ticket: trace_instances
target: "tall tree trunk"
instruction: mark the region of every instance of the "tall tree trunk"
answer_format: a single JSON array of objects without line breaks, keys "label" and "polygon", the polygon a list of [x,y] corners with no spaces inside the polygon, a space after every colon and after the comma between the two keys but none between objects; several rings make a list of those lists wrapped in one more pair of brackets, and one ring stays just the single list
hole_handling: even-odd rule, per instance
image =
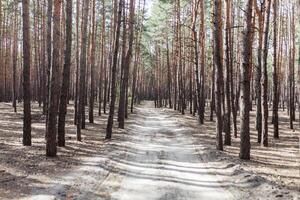
[{"label": "tall tree trunk", "polygon": [[200,108],[200,115],[199,120],[200,118],[200,123],[203,124],[204,123],[205,107],[205,98],[206,100],[205,91],[205,51],[206,53],[205,44],[205,5],[204,7],[205,2],[201,0],[200,3],[200,19],[199,38],[199,44],[201,49],[200,58],[201,69],[200,72],[200,84],[201,86],[199,106]]},{"label": "tall tree trunk", "polygon": [[240,140],[241,138],[240,147],[240,153],[239,155],[240,159],[244,159],[249,160],[250,158],[250,147],[251,149],[250,140],[249,114],[250,112],[250,68],[251,62],[252,40],[252,16],[253,4],[253,0],[248,0],[247,3],[246,12],[244,33],[243,44],[243,62],[241,72],[241,99],[240,108],[241,112],[240,131]]},{"label": "tall tree trunk", "polygon": [[66,9],[66,46],[64,66],[63,73],[63,79],[62,83],[60,100],[59,109],[58,130],[58,146],[62,146],[61,147],[65,146],[65,120],[67,112],[68,92],[69,94],[70,76],[71,59],[72,47],[72,0],[67,0]]},{"label": "tall tree trunk", "polygon": [[86,67],[87,63],[86,59],[87,55],[87,30],[88,22],[89,6],[89,2],[85,0],[82,1],[83,9],[82,28],[81,33],[82,35],[80,60],[80,67],[79,88],[79,99],[77,111],[77,140],[81,142],[81,128],[83,127],[83,123],[85,123],[83,115],[85,115],[85,97]]},{"label": "tall tree trunk", "polygon": [[222,132],[223,128],[222,109],[222,94],[223,88],[222,90],[223,84],[223,44],[222,23],[222,1],[216,0],[214,2],[214,54],[216,69],[216,85],[215,89],[216,101],[215,106],[216,104],[217,126],[216,135],[216,146],[218,150],[223,150],[223,143]]},{"label": "tall tree trunk", "polygon": [[31,146],[31,107],[30,102],[31,98],[30,81],[30,70],[31,58],[30,31],[29,9],[30,0],[23,0],[22,2],[23,16],[23,96],[24,104],[23,131],[23,145],[26,146]]},{"label": "tall tree trunk", "polygon": [[277,2],[279,1],[275,0],[274,0],[273,5],[274,14],[273,19],[274,28],[273,43],[274,52],[273,55],[274,59],[273,60],[273,120],[272,118],[274,129],[274,138],[279,138],[278,118],[278,103],[279,99],[278,92],[278,81],[277,56]]},{"label": "tall tree trunk", "polygon": [[105,0],[102,0],[102,26],[101,43],[101,61],[100,66],[99,89],[99,106],[98,115],[101,116],[102,108],[102,102],[103,84],[103,78],[105,77],[105,73],[104,71],[106,68],[106,55],[105,48],[106,42],[105,38],[106,38],[105,34],[106,30],[106,15],[105,4]]},{"label": "tall tree trunk", "polygon": [[79,0],[76,0],[76,76],[75,91],[74,108],[74,125],[78,124],[77,123],[78,109],[78,105],[79,87],[79,67],[80,63],[79,56],[79,29],[80,17],[79,10],[80,4]]},{"label": "tall tree trunk", "polygon": [[121,93],[124,95],[120,95],[120,99],[121,105],[120,111],[119,128],[125,129],[124,128],[125,113],[126,105],[126,93],[128,86],[129,73],[132,55],[133,46],[134,34],[134,22],[135,4],[135,0],[130,0],[130,5],[129,24],[129,31],[128,44],[128,48],[125,59],[123,83],[121,90]]},{"label": "tall tree trunk", "polygon": [[201,122],[201,88],[199,74],[199,52],[197,34],[196,27],[196,23],[199,5],[199,2],[201,1],[194,0],[194,8],[192,20],[192,39],[194,43],[193,45],[194,49],[194,53],[195,73],[196,84],[197,102],[197,111],[199,123]]},{"label": "tall tree trunk", "polygon": [[111,74],[111,98],[109,114],[107,126],[106,131],[106,139],[111,139],[112,133],[113,122],[115,106],[116,94],[116,71],[118,58],[119,44],[120,31],[122,11],[122,7],[124,3],[124,0],[119,0],[119,6],[114,8],[118,10],[118,12],[116,20],[116,32],[114,40],[115,40],[114,51],[113,58],[113,62]]},{"label": "tall tree trunk", "polygon": [[48,119],[47,125],[46,138],[46,155],[51,157],[56,156],[57,152],[57,142],[56,137],[57,129],[56,131],[57,125],[57,113],[58,109],[59,91],[59,77],[60,73],[59,72],[60,62],[59,57],[60,59],[60,38],[61,34],[60,32],[61,14],[61,10],[62,0],[54,0],[54,6],[53,21],[54,25],[53,28],[53,59],[51,71],[51,77],[49,95]]},{"label": "tall tree trunk", "polygon": [[47,87],[45,97],[46,95],[46,100],[43,106],[44,106],[44,113],[46,116],[46,125],[47,127],[48,115],[49,94],[50,84],[50,73],[52,61],[52,18],[53,4],[53,0],[48,0],[47,17]]},{"label": "tall tree trunk", "polygon": [[231,100],[230,85],[231,78],[230,80],[231,74],[231,2],[230,0],[226,0],[226,35],[225,39],[226,43],[226,82],[225,87],[226,107],[226,112],[224,118],[224,125],[225,139],[224,144],[227,145],[231,145]]},{"label": "tall tree trunk", "polygon": [[95,77],[94,79],[95,71],[95,51],[96,47],[95,42],[96,33],[95,16],[95,9],[96,5],[95,4],[95,0],[93,0],[92,6],[92,35],[91,60],[91,70],[90,74],[91,78],[90,83],[90,92],[89,111],[89,121],[90,123],[94,123],[94,108],[95,90]]},{"label": "tall tree trunk", "polygon": [[261,8],[259,9],[255,0],[254,3],[258,17],[259,28],[258,39],[258,49],[257,53],[258,63],[256,70],[255,80],[256,94],[256,100],[257,98],[256,107],[256,129],[258,134],[257,141],[259,143],[261,143],[262,129],[262,103],[261,99],[262,95],[261,94],[261,90],[262,62],[262,54],[263,38],[263,34],[265,6],[265,1],[261,4]]},{"label": "tall tree trunk", "polygon": [[12,65],[13,75],[12,85],[13,84],[12,90],[13,88],[12,97],[12,103],[14,110],[14,112],[17,112],[17,107],[16,102],[17,94],[16,77],[17,60],[18,46],[18,10],[18,1],[15,0],[14,5],[14,30],[13,53],[13,63]]},{"label": "tall tree trunk", "polygon": [[268,51],[268,47],[269,39],[268,41],[270,19],[271,1],[272,0],[268,0],[267,5],[267,14],[264,37],[264,43],[263,58],[264,60],[262,72],[262,95],[263,103],[262,101],[263,111],[262,120],[263,124],[262,129],[263,142],[263,146],[267,147],[268,145],[268,76],[267,65]]}]

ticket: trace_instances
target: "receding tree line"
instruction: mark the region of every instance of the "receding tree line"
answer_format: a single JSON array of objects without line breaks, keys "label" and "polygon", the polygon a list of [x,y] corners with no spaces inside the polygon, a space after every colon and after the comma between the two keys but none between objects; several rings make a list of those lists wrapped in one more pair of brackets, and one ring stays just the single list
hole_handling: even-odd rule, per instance
[{"label": "receding tree line", "polygon": [[[63,147],[66,145],[65,132],[66,117],[68,104],[74,101],[74,124],[77,128],[77,140],[82,141],[81,130],[85,129],[87,119],[90,123],[94,123],[94,116],[108,113],[106,138],[111,139],[115,112],[118,111],[118,120],[119,128],[124,129],[125,120],[128,116],[128,110],[133,113],[133,105],[141,100],[140,94],[143,69],[139,68],[141,61],[141,39],[143,32],[143,26],[145,14],[145,0],[89,0],[50,0],[34,1],[26,0],[22,1],[16,0],[0,1],[0,47],[1,67],[0,102],[12,102],[14,112],[17,112],[17,102],[23,102],[24,121],[23,136],[23,144],[27,146],[32,145],[31,138],[31,103],[37,102],[46,117],[45,127],[46,151],[46,156],[57,156],[57,146]],[[98,112],[95,112],[95,106],[99,106]],[[117,111],[115,105],[118,101]]]},{"label": "receding tree line", "polygon": [[300,78],[297,74],[297,62],[299,72],[299,61],[297,61],[297,37],[299,41],[299,23],[295,24],[300,14],[296,11],[299,7],[300,2],[291,0],[283,2],[276,0],[248,0],[204,1],[200,0],[186,1],[176,0],[165,4],[170,9],[165,15],[166,22],[172,24],[167,31],[156,34],[159,38],[153,41],[155,48],[154,58],[157,60],[154,64],[156,70],[153,73],[154,81],[152,94],[156,107],[163,107],[168,106],[184,114],[187,109],[191,114],[197,115],[200,124],[205,123],[205,112],[208,116],[206,120],[213,121],[216,115],[216,149],[223,150],[223,145],[231,145],[232,137],[240,137],[240,151],[239,158],[244,159],[250,159],[250,111],[256,110],[255,123],[258,143],[265,147],[269,146],[269,136],[268,124],[273,123],[273,138],[280,139],[280,126],[279,109],[286,110],[290,121],[290,128],[294,129],[296,105],[300,105],[299,100],[299,88],[297,84]]},{"label": "receding tree line", "polygon": [[279,109],[286,111],[289,118],[289,126],[293,130],[296,119],[296,108],[300,109],[299,94],[300,82],[299,35],[300,2],[295,0],[280,1],[276,0],[230,0],[154,1],[151,18],[147,18],[146,0],[43,0],[39,1],[21,0],[0,0],[0,102],[12,102],[13,111],[17,112],[17,102],[22,102],[24,115],[23,145],[31,145],[31,104],[37,101],[45,116],[46,156],[57,156],[57,146],[66,146],[65,135],[66,116],[68,105],[74,106],[73,122],[76,127],[77,140],[82,141],[81,131],[86,128],[86,120],[93,124],[95,115],[108,114],[106,134],[106,139],[111,139],[114,119],[117,119],[119,128],[124,129],[126,119],[133,110],[134,104],[144,100],[153,100],[156,107],[168,107],[184,114],[188,112],[198,118],[200,124],[204,124],[206,120],[216,120],[216,148],[223,151],[224,145],[231,145],[232,137],[240,137],[240,159],[250,159],[250,111],[255,110],[255,125],[258,143],[266,147],[269,145],[269,135],[268,124],[273,123],[273,138],[280,139],[280,122]]}]

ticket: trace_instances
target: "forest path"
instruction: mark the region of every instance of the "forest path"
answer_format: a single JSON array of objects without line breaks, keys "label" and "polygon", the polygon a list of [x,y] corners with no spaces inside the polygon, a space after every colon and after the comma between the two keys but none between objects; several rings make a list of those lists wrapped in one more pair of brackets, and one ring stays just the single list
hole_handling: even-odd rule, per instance
[{"label": "forest path", "polygon": [[147,102],[141,107],[137,108],[137,115],[134,122],[128,126],[128,133],[125,140],[115,147],[114,151],[120,152],[118,158],[113,158],[105,168],[109,169],[113,169],[109,175],[99,188],[103,193],[105,199],[139,200],[145,199],[150,200],[154,199],[165,200],[188,199],[207,199],[211,200],[218,199],[234,199],[231,193],[222,188],[216,176],[209,172],[198,152],[196,150],[193,142],[192,129],[184,125],[184,121],[180,121],[171,115],[161,109],[155,109],[152,102]]},{"label": "forest path", "polygon": [[188,125],[184,119],[175,115],[173,111],[164,109],[157,109],[153,108],[153,102],[145,102],[135,109],[135,113],[131,115],[127,122],[125,131],[114,130],[113,140],[105,142],[104,146],[100,147],[102,152],[94,156],[91,155],[83,160],[79,167],[60,176],[56,176],[49,186],[40,189],[34,188],[30,196],[23,198],[23,200],[66,199],[87,199],[140,200],[157,200],[198,199],[219,200],[234,199],[233,195],[229,192],[228,188],[232,185],[226,181],[220,181],[220,174],[226,174],[223,168],[216,173],[206,165],[206,159],[201,149],[206,148],[206,145],[201,144],[193,138],[193,132],[195,128]]}]

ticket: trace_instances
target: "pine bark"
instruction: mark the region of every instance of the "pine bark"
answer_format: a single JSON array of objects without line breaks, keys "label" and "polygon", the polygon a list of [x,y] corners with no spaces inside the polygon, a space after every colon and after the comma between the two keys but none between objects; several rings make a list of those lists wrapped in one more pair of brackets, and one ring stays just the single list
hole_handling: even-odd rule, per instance
[{"label": "pine bark", "polygon": [[89,114],[89,121],[90,123],[94,123],[94,109],[95,91],[95,51],[96,47],[95,42],[96,33],[95,14],[95,9],[96,5],[95,4],[95,0],[93,0],[92,2],[93,7],[92,8],[92,31],[91,52],[91,66],[90,79],[91,77],[90,84],[90,89]]},{"label": "pine bark", "polygon": [[262,142],[263,146],[267,147],[268,145],[268,97],[268,75],[267,66],[268,50],[269,38],[268,40],[269,32],[270,17],[271,5],[271,0],[268,0],[267,5],[267,12],[264,36],[264,45],[263,56],[262,81],[262,101],[263,99],[262,105],[263,109],[262,120]]},{"label": "pine bark", "polygon": [[222,23],[222,1],[216,0],[214,2],[214,55],[216,70],[216,79],[215,92],[216,100],[215,104],[216,108],[216,114],[217,118],[216,127],[216,146],[217,150],[223,150],[223,141],[222,134],[223,128],[222,107],[223,77],[223,44]]},{"label": "pine bark", "polygon": [[63,73],[63,77],[61,89],[61,92],[59,108],[58,130],[58,146],[62,147],[65,146],[65,122],[67,111],[68,96],[70,83],[70,70],[71,64],[72,42],[72,4],[73,0],[67,0],[66,5],[66,36],[66,47]]},{"label": "pine bark", "polygon": [[84,125],[82,124],[85,123],[83,115],[85,115],[85,100],[86,94],[85,96],[86,88],[86,67],[87,63],[86,59],[87,55],[87,32],[88,22],[89,6],[89,2],[85,0],[82,1],[83,8],[83,12],[81,35],[82,33],[81,40],[81,45],[80,62],[80,66],[79,87],[79,94],[78,92],[79,98],[77,110],[77,140],[81,142],[81,130]]},{"label": "pine bark", "polygon": [[274,129],[274,138],[279,138],[278,116],[278,103],[279,99],[278,92],[278,72],[277,65],[278,67],[277,60],[277,18],[277,14],[278,10],[277,9],[277,5],[278,1],[276,0],[274,0],[273,5],[273,9],[274,13],[273,20],[274,28],[273,26],[274,31],[273,40],[273,49],[274,47],[273,60],[273,120],[272,118]]},{"label": "pine bark", "polygon": [[49,92],[48,119],[47,123],[46,140],[46,155],[50,157],[56,156],[57,152],[57,115],[58,110],[59,88],[59,77],[60,59],[59,61],[60,55],[60,39],[61,35],[60,31],[61,15],[61,10],[62,0],[54,0],[53,27],[53,60],[51,70],[51,76]]},{"label": "pine bark", "polygon": [[111,72],[111,99],[110,103],[109,114],[106,131],[106,139],[111,139],[112,135],[112,131],[114,114],[115,109],[116,93],[116,71],[118,58],[119,46],[119,42],[121,23],[122,9],[123,3],[124,5],[124,0],[119,0],[119,6],[114,8],[118,11],[116,19],[116,32],[114,40],[115,40],[113,59],[112,71]]},{"label": "pine bark", "polygon": [[243,40],[243,62],[241,70],[241,96],[240,109],[241,113],[240,130],[240,153],[239,155],[240,159],[250,160],[250,149],[251,148],[250,141],[250,123],[249,119],[250,109],[250,67],[251,63],[252,37],[253,32],[252,27],[252,16],[253,4],[253,0],[248,0],[247,3],[246,12],[244,33]]},{"label": "pine bark", "polygon": [[23,145],[26,146],[31,146],[31,107],[30,102],[31,98],[30,79],[31,56],[30,33],[29,7],[30,1],[31,0],[23,0],[22,2],[23,16],[23,98],[24,104],[23,102],[24,109],[23,114],[24,112],[23,123]]}]

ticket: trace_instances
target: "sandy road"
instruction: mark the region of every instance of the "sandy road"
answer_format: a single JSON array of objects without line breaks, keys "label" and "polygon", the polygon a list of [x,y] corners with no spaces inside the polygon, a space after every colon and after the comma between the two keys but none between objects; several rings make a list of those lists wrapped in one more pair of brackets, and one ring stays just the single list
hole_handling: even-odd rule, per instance
[{"label": "sandy road", "polygon": [[122,144],[116,145],[114,151],[119,151],[118,155],[122,155],[117,158],[112,158],[110,164],[105,168],[113,168],[111,173],[101,185],[100,190],[105,191],[107,195],[102,197],[109,199],[136,200],[162,200],[193,199],[202,200],[234,199],[230,193],[220,186],[215,175],[210,173],[196,151],[193,143],[193,139],[191,135],[191,130],[182,123],[161,110],[154,109],[150,103],[146,103],[144,106],[137,109],[138,115],[135,122],[130,125],[128,134],[125,140]]},{"label": "sandy road", "polygon": [[113,140],[106,143],[101,154],[95,157],[89,157],[85,159],[80,167],[62,176],[55,178],[48,188],[32,191],[32,195],[25,198],[23,200],[33,199],[37,200],[54,199],[80,199],[147,200],[223,200],[234,199],[233,195],[220,185],[216,176],[209,169],[195,148],[191,128],[184,124],[184,121],[177,118],[171,114],[160,109],[155,109],[151,102],[146,102],[144,105],[137,108],[135,116],[133,116],[127,122],[126,133],[115,134]]}]

